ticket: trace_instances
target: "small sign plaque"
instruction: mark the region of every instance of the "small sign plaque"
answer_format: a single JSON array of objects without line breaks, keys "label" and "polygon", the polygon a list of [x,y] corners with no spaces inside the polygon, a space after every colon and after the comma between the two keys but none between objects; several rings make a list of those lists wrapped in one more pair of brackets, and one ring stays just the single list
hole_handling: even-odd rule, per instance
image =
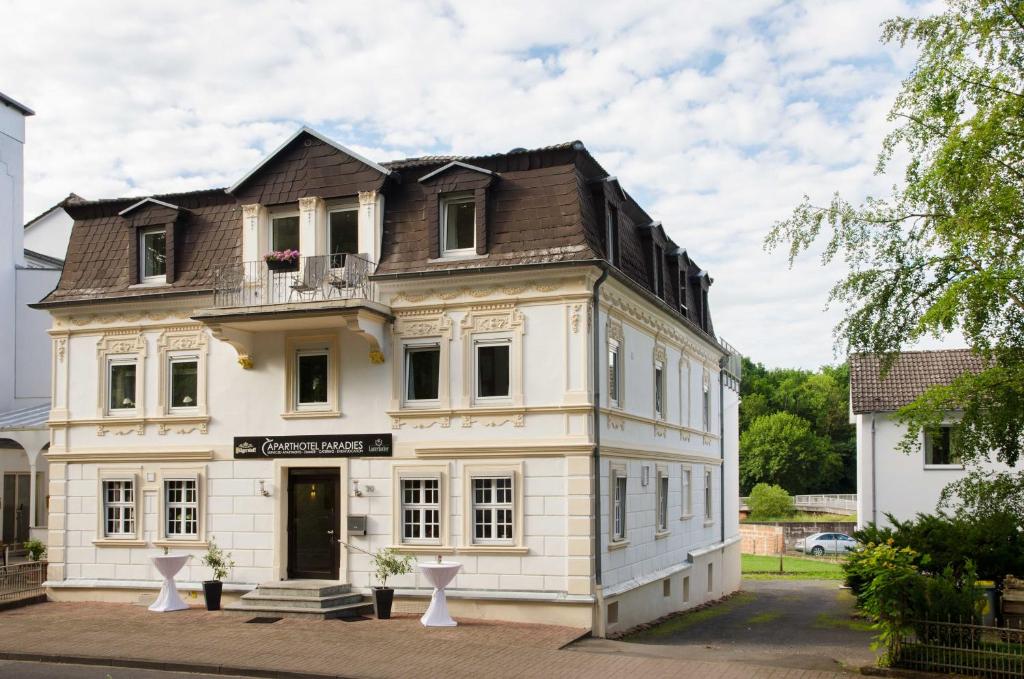
[{"label": "small sign plaque", "polygon": [[392,457],[392,434],[364,434],[357,435],[262,436],[234,437],[234,459],[281,458],[333,458],[356,457]]}]

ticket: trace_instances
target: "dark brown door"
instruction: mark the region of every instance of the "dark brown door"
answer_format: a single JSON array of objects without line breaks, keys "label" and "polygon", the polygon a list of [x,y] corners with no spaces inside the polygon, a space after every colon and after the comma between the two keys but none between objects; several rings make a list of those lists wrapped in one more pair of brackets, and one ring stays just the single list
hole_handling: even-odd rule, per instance
[{"label": "dark brown door", "polygon": [[31,516],[29,504],[30,500],[30,476],[26,473],[9,473],[3,475],[2,502],[3,521],[0,533],[0,541],[10,544],[25,542],[29,536],[29,528]]},{"label": "dark brown door", "polygon": [[338,580],[339,545],[337,541],[339,526],[339,474],[337,470],[313,469],[290,469],[289,473],[288,494],[288,578]]}]

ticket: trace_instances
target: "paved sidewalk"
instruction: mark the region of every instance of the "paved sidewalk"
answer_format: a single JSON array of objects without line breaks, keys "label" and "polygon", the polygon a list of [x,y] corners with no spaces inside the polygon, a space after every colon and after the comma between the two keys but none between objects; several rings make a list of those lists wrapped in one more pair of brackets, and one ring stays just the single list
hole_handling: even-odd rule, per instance
[{"label": "paved sidewalk", "polygon": [[601,655],[559,650],[581,634],[581,630],[554,626],[516,624],[462,619],[458,628],[425,630],[414,615],[401,615],[389,621],[368,620],[351,622],[284,619],[272,624],[247,624],[243,618],[198,609],[157,615],[140,606],[122,604],[76,603],[48,603],[0,613],[0,659],[114,659],[144,667],[224,673],[270,676],[276,672],[352,678],[427,677],[557,677],[561,679],[625,676],[635,679],[670,677],[677,679],[694,678],[838,679],[842,674],[761,667],[742,664]]}]

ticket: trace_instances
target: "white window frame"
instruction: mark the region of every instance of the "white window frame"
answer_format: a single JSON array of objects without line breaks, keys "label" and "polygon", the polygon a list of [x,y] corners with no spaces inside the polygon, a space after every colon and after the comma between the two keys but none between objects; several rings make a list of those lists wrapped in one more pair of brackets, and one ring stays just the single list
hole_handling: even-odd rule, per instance
[{"label": "white window frame", "polygon": [[326,223],[326,253],[329,258],[333,257],[332,248],[331,215],[335,213],[348,212],[355,212],[357,217],[356,236],[356,252],[348,254],[354,254],[358,256],[361,251],[361,246],[358,221],[359,213],[359,205],[346,205],[344,206],[337,206],[331,207],[327,210]]},{"label": "white window frame", "polygon": [[663,420],[666,419],[666,379],[665,362],[659,359],[654,361],[653,377],[654,383],[654,391],[653,398],[655,419]]},{"label": "white window frame", "polygon": [[[433,555],[440,554],[449,554],[454,552],[450,539],[449,464],[421,464],[413,462],[408,464],[396,465],[392,468],[393,507],[392,512],[392,547],[400,552],[413,554],[420,553]],[[438,485],[438,501],[436,506],[438,513],[438,537],[434,539],[405,539],[404,510],[406,506],[404,501],[403,484],[405,480],[429,480],[436,481]]]},{"label": "white window frame", "polygon": [[711,432],[712,407],[711,404],[710,373],[706,368],[704,371],[702,383],[702,423],[704,432]]},{"label": "white window frame", "polygon": [[[471,514],[469,519],[472,530],[469,539],[473,545],[514,545],[516,532],[516,505],[515,501],[516,481],[514,474],[476,474],[470,480],[470,510]],[[476,530],[479,524],[476,517],[476,512],[481,509],[491,511],[491,520],[485,524],[490,526],[492,533],[492,537],[477,537]],[[479,481],[492,481],[491,494],[491,502],[478,503],[476,497],[476,486]],[[510,537],[495,537],[498,527],[507,522],[498,522],[497,517],[499,512],[508,512]],[[498,482],[508,481],[508,502],[498,502],[497,497],[498,489]]]},{"label": "white window frame", "polygon": [[[181,476],[171,475],[162,478],[160,487],[162,511],[161,520],[162,524],[161,528],[162,536],[168,541],[196,541],[200,539],[201,531],[201,507],[200,498],[201,488],[199,478],[185,475]],[[187,509],[195,509],[195,532],[171,533],[169,529],[171,520],[171,509],[179,508],[183,510],[181,522],[183,530],[187,523]],[[173,483],[192,484],[194,489],[194,497],[192,501],[185,500],[187,489],[187,485],[182,486],[183,499],[172,503],[170,499],[170,486]]]},{"label": "white window frame", "polygon": [[[138,258],[139,282],[145,284],[162,283],[166,283],[167,279],[167,253],[166,251],[167,239],[166,227],[154,227],[154,228],[139,229]],[[165,240],[164,263],[165,269],[163,274],[159,274],[149,275],[146,269],[146,241],[147,237],[158,233],[164,235]]]},{"label": "white window frame", "polygon": [[619,548],[628,544],[628,500],[629,490],[627,465],[623,464],[610,464],[609,473],[609,507],[610,511],[609,524],[609,549]]},{"label": "white window frame", "polygon": [[[281,415],[285,418],[324,417],[340,416],[339,393],[340,379],[338,341],[337,335],[295,335],[287,337],[285,350],[287,358],[285,375],[286,397],[286,411]],[[299,403],[299,356],[327,355],[327,403]]]},{"label": "white window frame", "polygon": [[[441,499],[442,485],[440,477],[435,475],[414,476],[410,474],[400,476],[398,486],[400,509],[399,521],[401,529],[399,536],[402,545],[440,545],[442,541],[441,529],[442,525],[442,504]],[[406,535],[406,528],[411,524],[406,519],[406,511],[419,511],[419,520],[413,523],[419,528],[420,537],[411,537]],[[406,484],[419,484],[418,490],[420,498],[420,502],[406,502]],[[425,485],[434,484],[435,502],[426,501],[426,494],[431,491]],[[426,529],[431,524],[435,525],[436,537],[425,537]],[[427,512],[436,512],[437,522],[430,522],[425,519]]]},{"label": "white window frame", "polygon": [[[107,539],[133,539],[137,533],[137,523],[138,517],[136,511],[137,505],[136,498],[137,488],[134,478],[105,478],[100,481],[102,489],[103,537]],[[120,500],[111,501],[110,493],[113,484],[121,484]],[[119,529],[111,530],[110,510],[117,510],[118,518],[114,520]],[[127,491],[131,499],[124,499]],[[122,530],[126,525],[130,526],[130,530]],[[130,514],[130,518],[125,518],[126,513]]]},{"label": "white window frame", "polygon": [[[200,375],[200,371],[203,367],[199,355],[193,354],[187,354],[183,355],[170,355],[167,360],[167,391],[166,395],[168,411],[172,413],[178,413],[183,412],[188,413],[197,412],[199,405],[201,384]],[[196,366],[196,392],[193,405],[187,406],[173,406],[173,384],[174,364],[194,363]]]},{"label": "white window frame", "polygon": [[691,397],[691,372],[689,359],[684,353],[679,360],[680,407],[680,424],[685,427],[689,427],[691,422],[691,416],[690,411],[692,398]]},{"label": "white window frame", "polygon": [[[525,545],[523,536],[524,518],[523,471],[522,462],[506,465],[466,464],[462,466],[463,488],[463,525],[462,544],[458,549],[459,553],[528,554],[529,548]],[[512,518],[512,539],[475,539],[475,510],[476,506],[473,480],[482,478],[511,478]]]},{"label": "white window frame", "polygon": [[[506,403],[511,401],[514,388],[513,382],[514,368],[513,343],[511,337],[484,338],[482,337],[473,339],[472,345],[473,387],[474,403]],[[508,354],[508,393],[505,395],[481,396],[480,391],[479,353],[481,348],[503,346],[507,348]]]},{"label": "white window frame", "polygon": [[[143,546],[147,544],[141,539],[143,523],[142,508],[142,489],[140,483],[140,468],[118,468],[99,468],[96,473],[97,491],[96,531],[92,544],[97,547],[118,546]],[[120,482],[132,484],[132,503],[122,502],[117,506],[131,507],[134,518],[131,532],[107,533],[107,482]]]},{"label": "white window frame", "polygon": [[[928,460],[931,455],[931,450],[933,445],[932,438],[926,429],[921,431],[922,441],[922,456],[923,468],[926,470],[961,470],[965,468],[962,462],[939,463],[929,462]],[[948,422],[940,425],[940,429],[949,430],[950,444],[950,452],[951,460],[954,453],[953,446],[953,428],[957,425]]]},{"label": "white window frame", "polygon": [[682,464],[680,472],[680,505],[681,513],[680,520],[686,520],[691,519],[693,514],[692,501],[692,467],[688,464]]},{"label": "white window frame", "polygon": [[[106,380],[106,396],[105,394],[106,407],[109,414],[116,415],[135,413],[139,409],[140,363],[137,358],[118,358],[112,357],[107,359]],[[110,401],[112,392],[113,376],[113,367],[122,365],[133,365],[135,368],[135,380],[133,398],[133,405],[116,408],[112,407]]]},{"label": "white window frame", "polygon": [[618,237],[620,228],[620,222],[617,208],[609,202],[606,202],[605,226],[607,254],[607,258],[610,264],[618,267],[620,258],[619,247],[620,242]]},{"label": "white window frame", "polygon": [[656,475],[655,498],[655,535],[657,539],[668,535],[670,531],[669,526],[669,507],[670,481],[667,467],[658,464]]},{"label": "white window frame", "polygon": [[713,503],[714,499],[713,486],[713,470],[709,469],[704,469],[704,519],[705,525],[710,525],[714,520],[714,512]]},{"label": "white window frame", "polygon": [[272,251],[276,251],[275,244],[275,221],[280,219],[291,218],[293,217],[298,219],[299,229],[299,247],[297,248],[301,253],[302,237],[302,221],[300,211],[296,210],[292,211],[286,211],[270,213],[268,216],[268,250]]},{"label": "white window frame", "polygon": [[[477,207],[474,194],[470,192],[459,192],[441,196],[438,202],[440,211],[439,220],[439,227],[441,257],[456,257],[472,255],[476,255],[477,221],[478,223]],[[466,248],[448,249],[447,244],[448,225],[447,221],[448,213],[448,206],[454,203],[472,202],[474,206],[473,243],[471,247]]]},{"label": "white window frame", "polygon": [[[608,342],[608,367],[607,371],[608,389],[608,402],[611,407],[622,408],[622,355],[620,341],[611,338]],[[616,357],[613,366],[612,356]],[[614,383],[614,394],[612,387]]]},{"label": "white window frame", "polygon": [[[309,410],[314,411],[321,411],[329,408],[331,399],[330,394],[331,353],[329,347],[305,348],[296,350],[293,355],[295,380],[294,381],[294,392],[293,396],[296,410],[303,411]],[[301,375],[300,362],[303,357],[324,356],[326,360],[326,374],[327,384],[325,388],[325,400],[305,403],[300,400],[300,386]]]},{"label": "white window frame", "polygon": [[[421,341],[410,341],[402,344],[403,367],[402,372],[401,395],[403,407],[416,408],[435,408],[440,406],[442,391],[444,386],[442,381],[445,377],[442,368],[444,359],[440,340],[423,340]],[[423,352],[427,350],[436,350],[438,354],[438,392],[437,397],[430,399],[413,399],[409,397],[409,382],[411,366],[409,359],[411,353]]]}]

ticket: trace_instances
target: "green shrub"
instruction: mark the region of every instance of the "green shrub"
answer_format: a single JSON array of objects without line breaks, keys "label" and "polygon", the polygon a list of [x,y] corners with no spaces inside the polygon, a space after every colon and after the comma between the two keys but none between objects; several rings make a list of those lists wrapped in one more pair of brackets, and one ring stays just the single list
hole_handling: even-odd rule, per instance
[{"label": "green shrub", "polygon": [[[893,528],[878,528],[873,523],[854,533],[854,537],[863,544],[883,544],[890,540],[897,547],[910,547],[919,554],[930,556],[929,564],[917,563],[925,573],[937,574],[939,568],[951,567],[954,578],[964,582],[968,564],[975,570],[978,578],[999,583],[1007,574],[1024,573],[1024,534],[1018,528],[1020,519],[1010,512],[994,512],[976,516],[951,517],[945,514],[918,514],[915,518],[902,522],[887,514]],[[856,591],[858,583],[855,578],[848,583]]]},{"label": "green shrub", "polygon": [[39,540],[34,538],[27,540],[22,544],[28,553],[29,559],[32,561],[40,561],[45,555],[47,551],[46,545]]},{"label": "green shrub", "polygon": [[783,517],[794,513],[794,501],[787,491],[778,485],[759,483],[752,488],[747,504],[751,513],[751,518],[770,517]]}]

